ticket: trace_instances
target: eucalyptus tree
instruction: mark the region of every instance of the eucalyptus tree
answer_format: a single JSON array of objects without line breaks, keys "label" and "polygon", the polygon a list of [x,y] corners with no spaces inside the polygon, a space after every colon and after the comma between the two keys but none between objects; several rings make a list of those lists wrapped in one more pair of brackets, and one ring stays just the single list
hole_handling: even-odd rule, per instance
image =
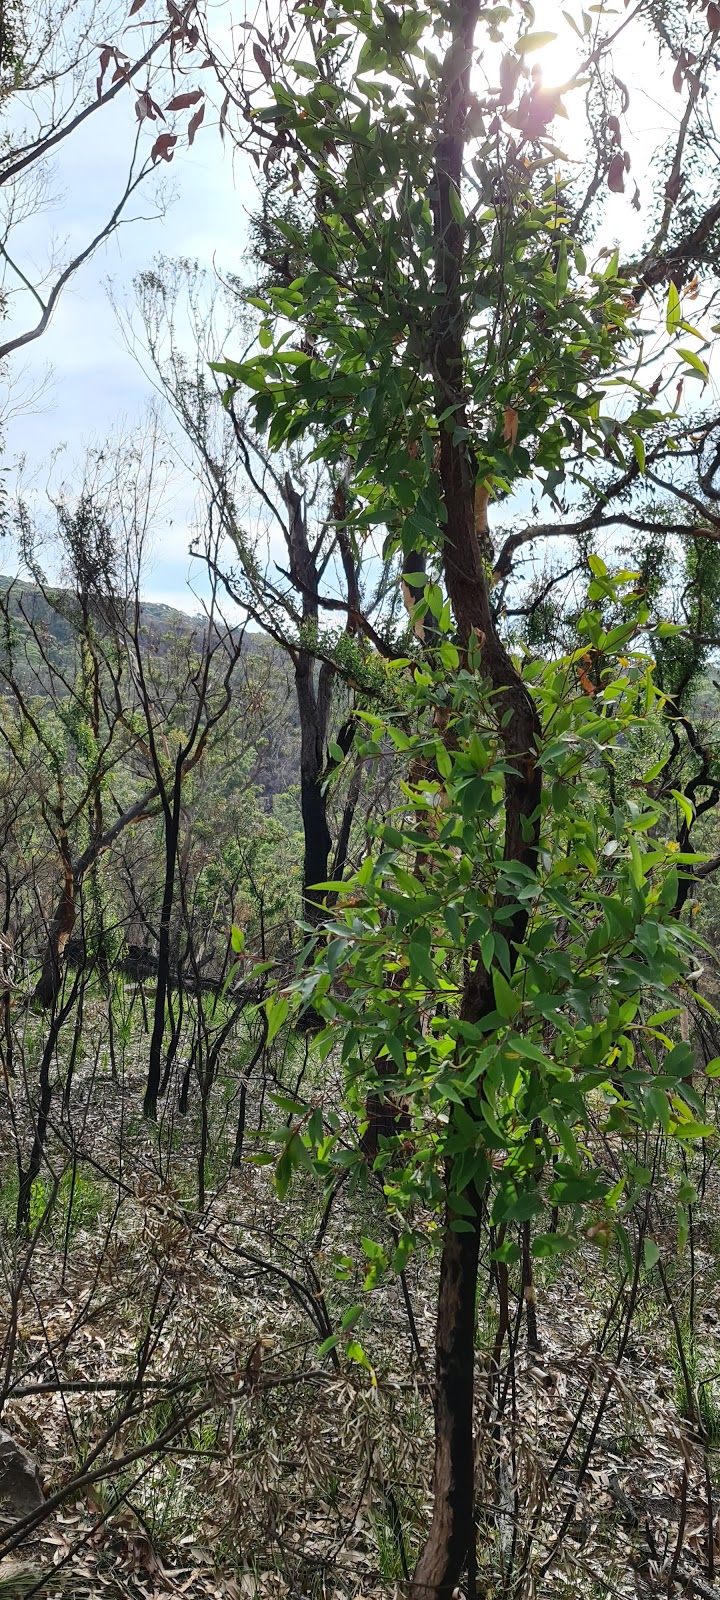
[{"label": "eucalyptus tree", "polygon": [[[191,262],[160,261],[135,281],[140,330],[124,321],[134,351],[146,360],[180,427],[180,452],[199,480],[209,519],[200,529],[195,547],[231,600],[288,657],[294,679],[300,735],[299,783],[304,845],[303,874],[304,915],[313,923],[323,914],[314,885],[343,875],[362,778],[357,762],[337,797],[329,780],[353,742],[353,708],[378,690],[377,673],[362,646],[365,638],[391,656],[408,622],[387,562],[364,563],[346,513],[347,467],[308,462],[297,449],[270,451],[255,426],[247,401],[238,396],[223,408],[223,383],[211,369],[229,343],[239,337],[253,342],[258,324],[256,295],[234,278],[224,284]],[[286,282],[290,264],[270,253],[282,235],[266,201],[264,221],[248,264],[256,273]]]},{"label": "eucalyptus tree", "polygon": [[[602,7],[563,19],[578,65],[561,88],[544,83],[539,55],[557,36],[538,29],[530,3],[481,9],[476,0],[436,0],[410,9],[362,0],[270,13],[239,60],[216,62],[246,147],[278,168],[313,213],[309,234],[284,221],[289,246],[309,258],[295,280],[264,291],[259,348],[221,364],[231,405],[247,393],[271,450],[300,447],[348,477],[345,523],[359,543],[381,527],[386,557],[399,552],[407,576],[425,583],[414,619],[434,622],[424,665],[394,671],[396,710],[369,721],[368,756],[394,745],[405,771],[404,804],[369,843],[363,867],[335,908],[314,978],[305,976],[298,992],[328,1019],[323,1049],[342,1039],[348,1108],[361,1115],[370,1087],[406,1107],[414,1154],[391,1137],[375,1161],[401,1236],[394,1256],[376,1246],[367,1286],[408,1258],[420,1206],[443,1212],[435,1359],[434,1514],[410,1589],[414,1600],[449,1599],[465,1567],[468,1593],[477,1593],[474,1488],[474,1348],[478,1259],[484,1242],[502,1274],[516,1247],[511,1231],[555,1206],[568,1208],[561,1234],[545,1227],[535,1250],[571,1249],[578,1220],[624,1242],[633,1282],[632,1205],[618,1215],[618,1189],[582,1148],[593,1095],[604,1097],[606,1130],[658,1125],[680,1140],[700,1132],[689,1047],[661,1028],[673,1015],[671,987],[686,980],[689,934],[675,915],[696,794],[679,794],[680,836],[642,758],[641,722],[668,733],[648,651],[659,630],[633,571],[614,577],[596,554],[576,623],[574,648],[547,663],[511,649],[494,591],[529,545],[624,529],[653,534],[657,493],[678,508],[669,534],[717,540],[718,417],[680,404],[691,380],[707,385],[719,206],[713,113],[718,11],[642,5],[620,16]],[[628,92],[616,69],[620,46],[656,50],[682,113],[646,173],[644,197],[629,176]],[[349,1161],[333,1122],[327,1129],[290,1117],[276,1177],[284,1193],[295,1163],[313,1162],[326,1177]],[[643,235],[631,262],[613,242],[602,200],[626,192]],[[571,94],[583,98],[584,122],[567,157],[553,132]],[[612,776],[629,746],[646,803],[619,792]],[[693,196],[688,195],[688,144],[705,153]],[[514,521],[496,548],[496,507]],[[544,497],[552,509],[548,521],[525,506]],[[501,1316],[497,1362],[510,1328]]]},{"label": "eucalyptus tree", "polygon": [[[53,872],[54,909],[45,917],[45,944],[34,994],[43,1007],[56,1004],[62,983],[67,949],[77,921],[84,882],[127,831],[156,816],[163,816],[165,835],[165,880],[159,924],[159,972],[156,1028],[151,1042],[149,1111],[155,1111],[168,975],[169,945],[182,790],[221,731],[241,682],[236,670],[242,648],[242,630],[226,625],[212,599],[205,614],[165,641],[151,637],[141,597],[148,543],[167,485],[158,436],[149,423],[140,437],[90,453],[80,484],[66,483],[53,498],[51,530],[26,502],[18,506],[17,521],[22,553],[35,581],[32,585],[9,581],[0,594],[3,635],[0,647],[0,732],[8,765],[34,794],[42,838],[34,831],[27,848],[49,854],[60,869],[61,886],[58,893]],[[49,585],[40,566],[44,539],[50,535],[61,556],[61,585]],[[245,706],[243,716],[249,730],[256,727]]]}]

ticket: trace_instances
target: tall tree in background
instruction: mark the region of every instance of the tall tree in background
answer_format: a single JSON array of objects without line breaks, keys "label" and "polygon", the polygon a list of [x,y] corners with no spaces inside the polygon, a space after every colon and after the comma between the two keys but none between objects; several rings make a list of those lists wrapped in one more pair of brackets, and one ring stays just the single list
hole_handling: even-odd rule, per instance
[{"label": "tall tree in background", "polygon": [[[359,766],[349,775],[333,839],[328,776],[351,746],[354,700],[372,694],[377,676],[363,646],[369,638],[385,654],[398,653],[407,622],[388,563],[377,562],[374,570],[361,571],[361,553],[347,518],[347,469],[341,464],[336,472],[303,460],[298,450],[269,451],[243,399],[222,408],[223,383],[209,369],[239,330],[251,340],[259,318],[236,280],[222,288],[193,264],[159,261],[136,282],[141,327],[138,334],[125,323],[141,361],[146,356],[182,430],[180,450],[190,446],[189,464],[199,478],[210,518],[199,534],[197,548],[232,600],[289,658],[294,678],[301,740],[299,784],[304,840],[303,885],[305,918],[315,923],[323,912],[313,885],[343,876],[360,784]],[[273,260],[268,273],[268,250],[283,236],[266,221],[250,264],[276,279],[294,270],[288,262]]]},{"label": "tall tree in background", "polygon": [[[156,1115],[170,958],[169,946],[183,786],[201,762],[231,707],[243,632],[227,627],[212,601],[205,618],[188,626],[187,635],[166,658],[155,662],[143,616],[141,592],[147,543],[167,482],[158,454],[158,439],[147,426],[143,439],[100,451],[90,458],[80,490],[66,489],[55,501],[55,541],[63,557],[64,588],[48,586],[38,561],[39,534],[26,507],[19,507],[21,546],[37,587],[7,585],[0,596],[3,633],[0,649],[0,735],[14,762],[36,791],[39,808],[60,865],[62,886],[46,923],[46,943],[34,996],[44,1006],[54,1005],[61,990],[67,948],[77,922],[85,880],[129,828],[162,814],[165,839],[165,875],[160,917],[156,1014],[151,1043],[147,1113]],[[47,614],[56,619],[60,638],[48,634]]]},{"label": "tall tree in background", "polygon": [[[605,611],[634,603],[599,562],[579,627],[581,649],[559,665],[564,685],[580,660],[578,695],[522,666],[509,652],[493,591],[530,544],[610,529],[717,540],[718,416],[679,409],[684,384],[696,374],[704,385],[715,282],[696,276],[712,253],[720,213],[716,170],[704,166],[702,205],[683,204],[687,130],[711,147],[717,7],[672,20],[650,5],[619,19],[599,12],[568,23],[579,37],[578,70],[561,92],[544,84],[538,53],[555,37],[538,31],[530,4],[484,13],[475,0],[405,9],[343,0],[331,12],[309,7],[299,48],[297,15],[270,16],[243,61],[218,68],[246,124],[242,137],[259,155],[286,165],[288,186],[302,187],[315,219],[308,237],[285,224],[289,244],[308,248],[310,266],[288,288],[266,290],[264,351],[223,366],[233,395],[251,389],[257,425],[277,450],[299,441],[336,471],[348,462],[348,525],[358,540],[371,522],[385,525],[385,555],[400,550],[407,571],[422,550],[432,579],[416,614],[432,612],[444,637],[437,656],[429,649],[423,729],[408,778],[414,825],[381,838],[398,863],[415,841],[415,880],[398,876],[404,907],[383,888],[389,854],[368,861],[353,898],[365,895],[366,921],[348,911],[348,963],[362,994],[356,1009],[330,1001],[329,1015],[350,1025],[344,1053],[356,1082],[369,1038],[390,1027],[398,1090],[423,1096],[416,1073],[434,1029],[453,1053],[457,1076],[430,1108],[444,1111],[449,1132],[435,1143],[433,1172],[446,1196],[436,1335],[434,1517],[411,1587],[414,1600],[448,1600],[466,1564],[469,1592],[475,1594],[473,1511],[474,1328],[478,1254],[496,1184],[512,1188],[492,1204],[492,1222],[521,1217],[547,1161],[562,1159],[547,1129],[560,1127],[544,1068],[528,1066],[520,1092],[511,1066],[501,1128],[497,1115],[509,1029],[515,1062],[543,1045],[564,1062],[567,1029],[581,1039],[588,934],[565,950],[571,967],[552,978],[551,917],[536,921],[545,876],[566,853],[560,816],[580,778],[559,754],[565,737],[584,749],[606,719],[609,740],[627,738],[638,709],[631,692],[623,714],[611,711],[615,651],[649,626],[648,610],[608,632]],[[638,38],[658,49],[685,105],[681,129],[647,199],[647,246],[631,265],[602,238],[600,196],[627,186],[626,93],[612,65],[615,41]],[[637,956],[647,939],[676,978],[683,969],[671,924],[679,885],[672,869],[653,888],[637,844],[603,810],[598,789],[596,814],[623,833],[629,879],[618,858],[612,894],[630,908],[622,987],[633,1017],[640,1006]],[[496,551],[487,512],[523,481],[556,506],[550,524],[518,515]],[[587,140],[570,153],[583,169],[571,182],[550,130],[571,90],[585,98]],[[459,965],[448,972],[434,923],[433,867],[444,905],[456,889],[460,911],[447,925]],[[613,934],[596,900],[595,953],[612,965]],[[683,804],[686,849],[698,792],[715,793],[707,769]],[[386,966],[400,973],[407,1009],[388,1010]],[[626,1023],[608,999],[607,1024],[617,1049]],[[565,983],[567,998],[554,1001],[551,1044],[539,1018]],[[440,833],[427,815],[435,792],[448,812]],[[592,821],[592,799],[577,792],[578,815]],[[661,967],[651,963],[643,981],[662,988]],[[564,914],[576,929],[579,906],[569,894]],[[452,847],[464,853],[468,869],[451,871]],[[341,953],[337,946],[322,983],[325,994]],[[608,860],[619,843],[592,836]]]}]

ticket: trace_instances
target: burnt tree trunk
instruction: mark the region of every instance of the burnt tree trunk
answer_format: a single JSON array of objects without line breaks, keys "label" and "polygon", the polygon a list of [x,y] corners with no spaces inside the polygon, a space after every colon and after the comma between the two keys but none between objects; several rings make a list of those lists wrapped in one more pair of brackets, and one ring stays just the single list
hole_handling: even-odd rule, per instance
[{"label": "burnt tree trunk", "polygon": [[23,1166],[18,1153],[18,1195],[16,1217],[17,1232],[26,1234],[30,1232],[33,1188],[40,1173],[45,1150],[52,1098],[51,1068],[61,1030],[74,1005],[79,984],[84,983],[84,975],[78,974],[72,987],[72,991],[60,1008],[55,1010],[41,1058],[39,1071],[38,1098],[34,1113],[33,1140],[27,1166]]},{"label": "burnt tree trunk", "polygon": [[55,911],[47,930],[46,944],[39,977],[34,990],[34,998],[45,1007],[53,1005],[59,995],[66,952],[77,918],[78,900],[85,875],[126,828],[148,816],[157,799],[157,789],[153,789],[126,809],[104,832],[95,836],[82,855],[73,862],[69,842],[65,835],[61,841],[61,848],[64,882]]},{"label": "burnt tree trunk", "polygon": [[327,880],[332,841],[327,820],[327,798],[322,786],[330,695],[330,671],[323,662],[316,677],[316,662],[309,650],[302,649],[296,654],[295,681],[301,733],[300,783],[304,849],[303,864],[303,905],[305,918],[311,922],[318,922],[323,914],[324,894],[313,887]]},{"label": "burnt tree trunk", "polygon": [[165,871],[158,946],[158,965],[153,1022],[148,1064],[148,1074],[143,1109],[144,1115],[153,1121],[157,1115],[157,1102],[161,1079],[161,1061],[165,1024],[166,1003],[170,977],[171,949],[171,922],[173,906],[180,816],[184,753],[181,748],[176,758],[171,805],[163,794],[163,810],[165,825]]},{"label": "burnt tree trunk", "polygon": [[317,663],[312,636],[318,625],[318,591],[319,577],[315,556],[310,545],[302,498],[286,473],[284,491],[288,512],[288,547],[292,580],[302,599],[302,620],[307,639],[293,653],[296,692],[301,734],[300,780],[304,848],[303,871],[303,910],[306,921],[317,924],[324,914],[324,894],[313,887],[327,880],[332,841],[327,820],[327,798],[322,785],[334,670],[327,662]]},{"label": "burnt tree trunk", "polygon": [[[435,276],[439,292],[431,342],[440,443],[439,471],[445,511],[444,576],[463,650],[475,639],[485,674],[491,683],[509,767],[505,782],[505,859],[536,864],[541,775],[536,759],[539,724],[534,705],[497,634],[485,572],[476,507],[484,507],[484,495],[468,440],[456,436],[465,424],[463,264],[464,227],[453,212],[452,199],[461,192],[471,58],[479,0],[461,0],[448,55],[466,63],[446,85],[435,163],[432,199],[436,247]],[[471,1231],[454,1232],[450,1201],[446,1213],[436,1326],[434,1505],[431,1527],[411,1584],[410,1600],[450,1600],[466,1561],[474,1573],[474,1460],[473,1439],[475,1298],[481,1231],[481,1205],[475,1195],[476,1219]],[[481,961],[469,964],[461,1005],[462,1018],[475,1023],[494,1009],[492,982]],[[509,927],[511,948],[524,938],[527,913],[518,905]]]},{"label": "burnt tree trunk", "polygon": [[63,887],[54,913],[48,928],[45,949],[40,974],[34,990],[34,997],[43,1007],[49,1007],[55,1002],[60,990],[65,949],[75,926],[77,911],[77,897],[79,886],[67,848],[63,848],[63,866],[64,878]]}]

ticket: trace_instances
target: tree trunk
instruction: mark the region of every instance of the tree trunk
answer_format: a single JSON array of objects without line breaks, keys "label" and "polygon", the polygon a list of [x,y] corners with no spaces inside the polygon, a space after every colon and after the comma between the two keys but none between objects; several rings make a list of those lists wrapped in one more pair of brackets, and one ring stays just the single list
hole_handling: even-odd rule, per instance
[{"label": "tree trunk", "polygon": [[52,1006],[59,994],[62,976],[64,952],[75,925],[77,910],[77,895],[78,885],[70,862],[66,857],[63,862],[65,877],[64,886],[47,933],[46,947],[40,974],[34,992],[34,998],[44,1007]]},{"label": "tree trunk", "polygon": [[77,914],[77,901],[85,874],[128,826],[145,818],[157,797],[157,789],[153,789],[126,809],[103,834],[95,836],[86,850],[73,864],[68,840],[65,836],[61,841],[64,884],[53,918],[48,928],[45,953],[40,974],[34,992],[34,998],[42,1005],[49,1008],[59,995],[66,948],[74,928]]},{"label": "tree trunk", "polygon": [[74,983],[71,994],[66,998],[62,1007],[54,1013],[40,1063],[39,1080],[39,1094],[34,1121],[33,1140],[27,1167],[23,1167],[18,1153],[18,1196],[16,1216],[17,1233],[29,1233],[30,1229],[33,1187],[40,1173],[46,1142],[52,1097],[51,1068],[60,1032],[75,1002],[78,985],[84,980],[79,974]]},{"label": "tree trunk", "polygon": [[450,1600],[472,1542],[474,1513],[473,1430],[475,1308],[480,1234],[480,1200],[475,1192],[476,1220],[471,1232],[453,1232],[450,1210],[446,1211],[444,1244],[441,1264],[435,1342],[435,1367],[436,1387],[435,1410],[434,1509],[430,1533],[417,1566],[410,1591],[411,1600]]},{"label": "tree trunk", "polygon": [[[459,643],[466,652],[474,639],[486,675],[495,691],[494,703],[510,768],[506,777],[504,859],[536,864],[542,774],[537,764],[538,718],[530,695],[515,670],[495,627],[481,546],[485,518],[478,527],[477,503],[484,513],[485,497],[466,438],[455,439],[466,423],[464,368],[465,312],[462,283],[464,228],[452,205],[461,192],[470,71],[479,0],[459,0],[448,56],[466,63],[446,85],[436,157],[432,197],[435,237],[435,282],[439,291],[431,338],[440,444],[439,472],[446,517],[443,553],[445,582],[455,617]],[[473,1371],[475,1304],[481,1223],[478,1197],[473,1231],[455,1233],[446,1215],[436,1329],[434,1508],[431,1526],[410,1590],[411,1600],[449,1600],[467,1558],[471,1575],[475,1571],[474,1526]],[[461,1015],[474,1023],[495,1007],[490,976],[479,959],[471,966],[464,986]],[[507,930],[511,948],[523,939],[528,915],[519,904]]]},{"label": "tree trunk", "polygon": [[322,788],[322,777],[325,761],[326,718],[319,691],[314,684],[315,660],[308,650],[302,649],[298,653],[295,671],[295,681],[301,733],[300,779],[304,848],[303,871],[303,905],[305,919],[316,924],[322,918],[324,894],[315,892],[313,886],[327,880],[329,860],[332,842],[328,826],[326,796]]},{"label": "tree trunk", "polygon": [[148,1075],[143,1108],[144,1115],[151,1120],[156,1120],[158,1095],[161,1079],[161,1057],[165,1026],[165,1015],[170,969],[171,943],[170,939],[180,815],[183,757],[181,750],[176,759],[171,808],[165,799],[163,807],[165,823],[165,876],[159,935],[158,968],[153,1023],[148,1064]]}]

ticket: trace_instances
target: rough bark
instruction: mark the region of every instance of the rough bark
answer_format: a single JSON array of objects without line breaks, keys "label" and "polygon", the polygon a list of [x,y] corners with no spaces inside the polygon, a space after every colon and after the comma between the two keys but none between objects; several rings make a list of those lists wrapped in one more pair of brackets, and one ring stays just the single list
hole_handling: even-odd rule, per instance
[{"label": "rough bark", "polygon": [[85,852],[73,863],[67,842],[62,846],[64,881],[53,917],[48,927],[46,945],[39,976],[34,992],[34,998],[44,1007],[50,1007],[59,996],[63,969],[71,936],[76,922],[78,901],[85,874],[128,826],[148,816],[157,800],[157,789],[153,788],[118,817],[107,830],[93,839]]},{"label": "rough bark", "polygon": [[[315,683],[316,663],[309,650],[302,649],[298,654],[295,670],[295,681],[301,733],[300,781],[304,847],[303,866],[303,895],[304,915],[308,921],[317,922],[323,915],[323,894],[312,887],[327,880],[329,860],[332,842],[327,820],[327,803],[321,780],[325,762],[325,745],[329,696],[320,693],[325,686],[322,682]],[[328,678],[321,667],[319,678]]]},{"label": "rough bark", "polygon": [[77,976],[71,992],[61,1007],[54,1012],[40,1063],[37,1105],[35,1109],[32,1144],[27,1167],[23,1167],[18,1155],[18,1193],[16,1223],[18,1233],[28,1233],[30,1228],[33,1187],[40,1173],[45,1149],[52,1097],[51,1067],[54,1059],[60,1032],[74,1005],[81,976]]},{"label": "rough bark", "polygon": [[[462,648],[467,650],[473,637],[480,651],[482,666],[495,691],[494,702],[501,725],[505,712],[511,713],[501,735],[512,768],[506,776],[504,857],[535,865],[542,775],[536,761],[538,722],[533,702],[498,636],[491,608],[476,517],[476,468],[466,440],[454,442],[455,430],[465,425],[464,344],[462,281],[464,230],[452,212],[451,195],[461,193],[471,54],[479,9],[478,0],[462,0],[446,61],[464,56],[463,68],[447,82],[432,194],[436,241],[436,283],[442,288],[432,334],[437,417],[454,407],[450,423],[440,422],[440,479],[446,515],[444,530],[444,574]],[[437,1309],[434,1486],[434,1517],[409,1590],[412,1600],[450,1600],[466,1562],[474,1573],[474,1461],[473,1438],[475,1300],[482,1211],[476,1195],[476,1222],[471,1232],[454,1232],[450,1203],[447,1207]],[[470,965],[461,1005],[464,1020],[477,1021],[495,1007],[492,987],[481,961]],[[519,907],[510,924],[510,939],[516,943],[525,935],[526,913]]]},{"label": "rough bark", "polygon": [[50,1007],[59,994],[65,950],[75,925],[77,910],[77,898],[78,884],[68,849],[63,848],[64,884],[52,919],[48,928],[46,944],[41,970],[34,992],[34,997],[43,1007]]},{"label": "rough bark", "polygon": [[163,794],[163,808],[165,823],[165,874],[159,934],[157,979],[155,995],[153,1025],[148,1062],[148,1073],[143,1110],[145,1116],[154,1120],[157,1115],[157,1103],[161,1077],[161,1057],[165,1026],[165,1015],[171,963],[171,922],[173,905],[180,815],[184,752],[180,750],[176,758],[171,806]]},{"label": "rough bark", "polygon": [[441,1265],[435,1340],[435,1409],[434,1512],[430,1533],[413,1578],[411,1600],[450,1600],[468,1553],[473,1526],[473,1394],[475,1307],[478,1264],[478,1230],[459,1233],[452,1231],[448,1214]]},{"label": "rough bark", "polygon": [[308,638],[294,653],[295,683],[301,734],[300,779],[304,848],[303,871],[303,906],[305,919],[315,924],[322,919],[324,895],[314,892],[314,885],[326,881],[332,842],[327,819],[327,800],[322,784],[332,688],[333,670],[324,662],[319,668],[312,647],[312,634],[318,624],[318,596],[319,578],[315,557],[310,546],[302,498],[286,474],[284,492],[289,515],[288,542],[291,578],[302,599],[303,626]]}]

